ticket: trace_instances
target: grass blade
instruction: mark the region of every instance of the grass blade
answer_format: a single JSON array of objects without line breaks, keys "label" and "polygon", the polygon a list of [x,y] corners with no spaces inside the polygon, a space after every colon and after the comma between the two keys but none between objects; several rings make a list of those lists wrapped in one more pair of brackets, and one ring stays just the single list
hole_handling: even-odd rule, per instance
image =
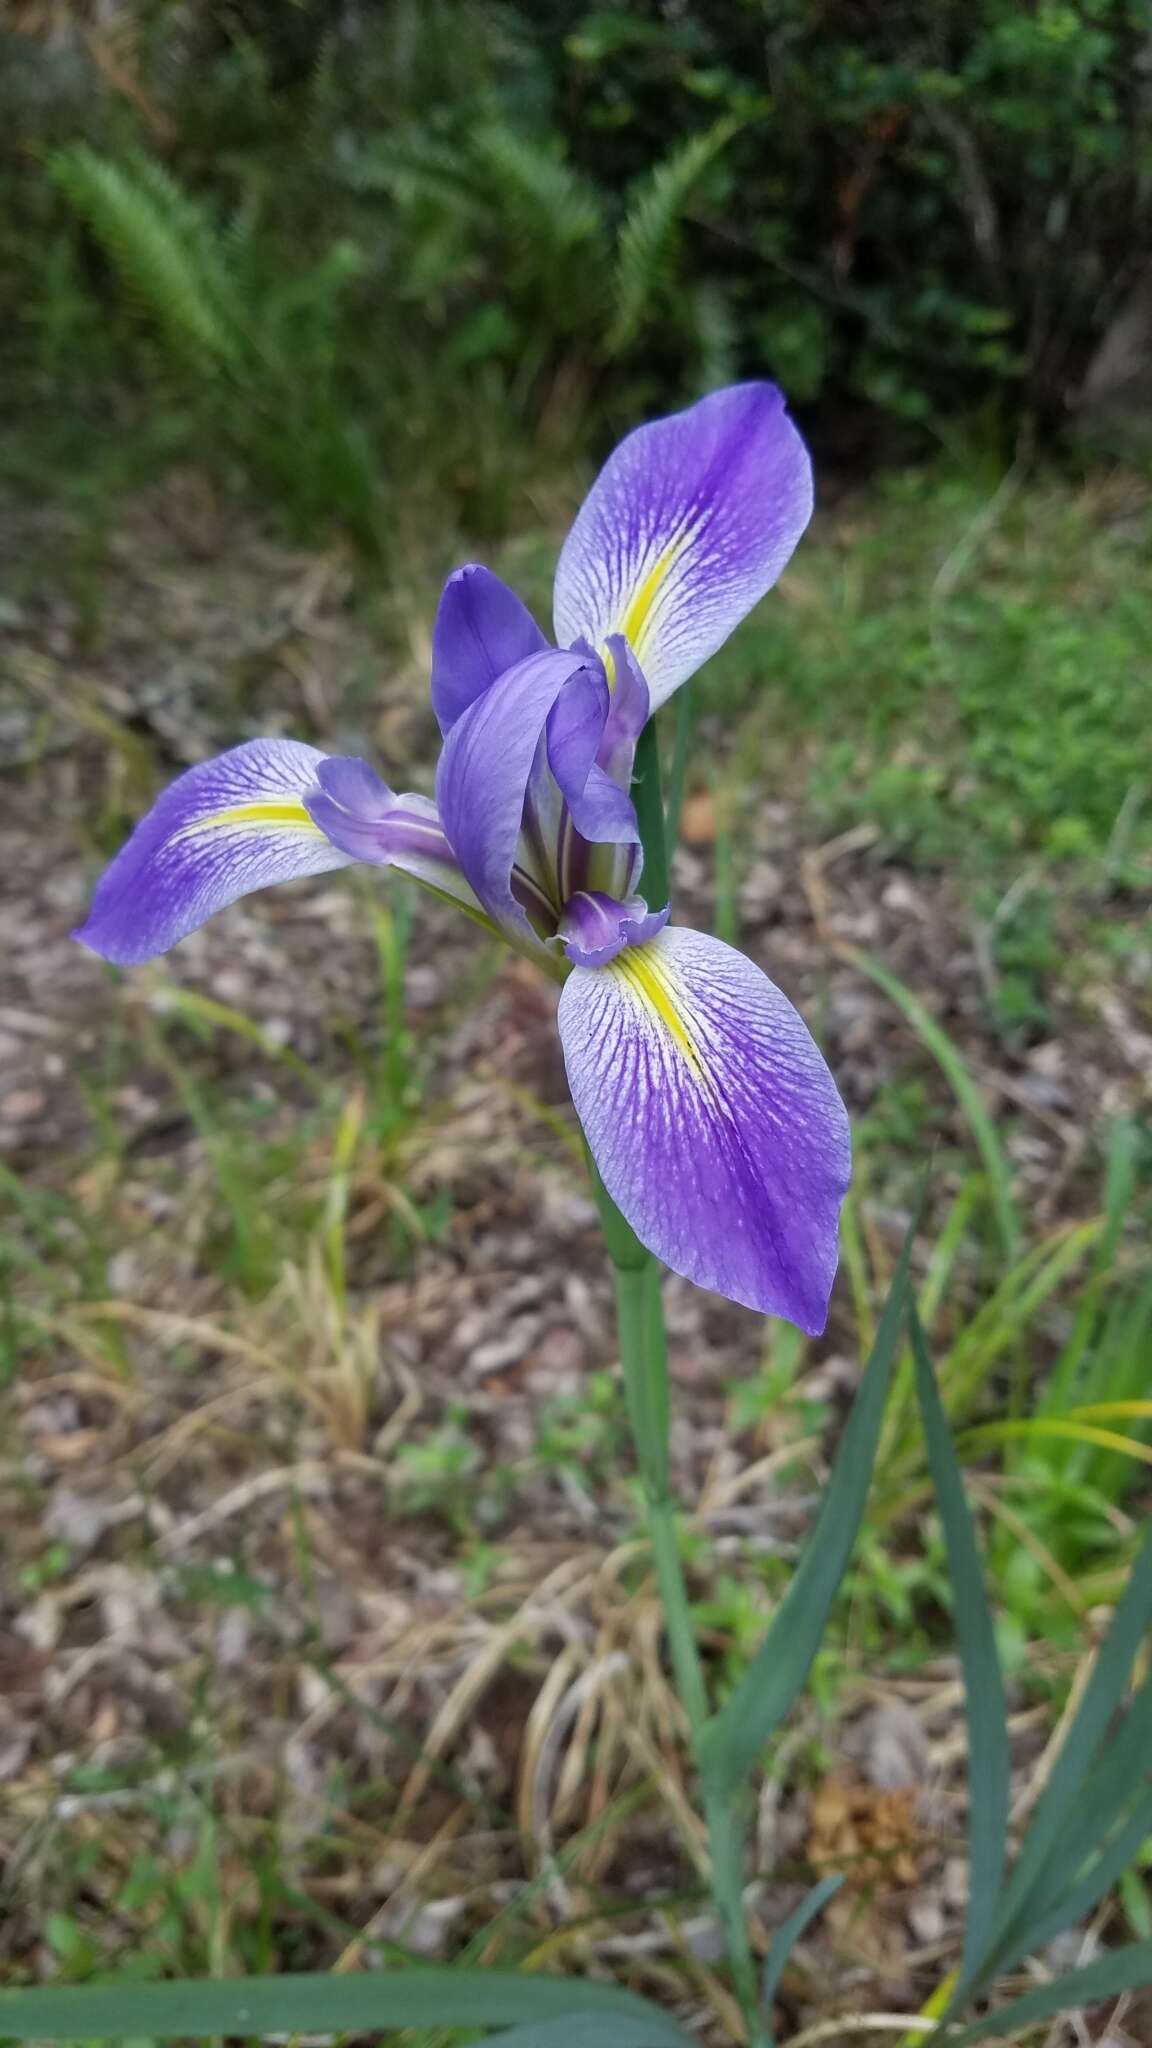
[{"label": "grass blade", "polygon": [[769,2017],[780,1981],[794,1947],[816,1916],[845,1881],[842,1875],[832,1874],[813,1887],[773,1936],[762,1976],[762,1999],[765,2012]]},{"label": "grass blade", "polygon": [[971,1513],[919,1318],[913,1303],[909,1316],[919,1399],[935,1493],[946,1544],[953,1595],[956,1634],[963,1673],[969,1748],[969,1898],[957,1996],[973,1981],[992,1938],[1003,1880],[1009,1816],[1010,1758],[1004,1685]]},{"label": "grass blade", "polygon": [[1021,1935],[1018,1943],[997,1962],[997,1974],[1005,1974],[1025,1955],[1042,1952],[1063,1930],[1081,1923],[1130,1868],[1152,1828],[1152,1797],[1146,1796],[1079,1881],[1068,1888],[1047,1916],[1029,1926]]},{"label": "grass blade", "polygon": [[[539,2024],[532,2022],[488,2038],[489,2048],[607,2048],[604,2018],[583,2015]],[[665,2043],[683,2045],[687,2037],[678,2029],[670,2031],[671,2023],[664,2023],[664,2031],[659,2031],[652,2021],[615,2018],[612,2024],[610,2040],[611,2048],[665,2048]]]},{"label": "grass blade", "polygon": [[88,2040],[101,2037],[174,2037],[397,2029],[413,2026],[491,2026],[564,2019],[583,2014],[608,2018],[644,2022],[653,2048],[688,2048],[689,2037],[666,2016],[635,1995],[610,1986],[561,1978],[438,1967],[357,1975],[315,1974],[192,1983],[136,1984],[0,1991],[0,2037],[15,2040]]},{"label": "grass blade", "polygon": [[987,1173],[990,1193],[1004,1247],[1010,1259],[1015,1257],[1020,1239],[1020,1224],[1013,1195],[1011,1168],[991,1114],[970,1071],[950,1037],[910,989],[877,960],[853,949],[851,959],[895,1004],[939,1064],[965,1116]]},{"label": "grass blade", "polygon": [[732,1792],[753,1768],[760,1750],[794,1703],[814,1659],[857,1536],[869,1487],[894,1357],[901,1337],[908,1301],[911,1251],[919,1212],[906,1234],[873,1347],[843,1436],[823,1501],[797,1569],[765,1639],[728,1701],[705,1727],[701,1743],[701,1766],[707,1780],[718,1792]]},{"label": "grass blade", "polygon": [[1152,1619],[1152,1537],[1150,1533],[1133,1567],[1073,1721],[1033,1818],[1004,1896],[1000,1923],[1003,1937],[1016,1926],[1042,1879],[1050,1860],[1060,1854],[1060,1840],[1125,1687],[1133,1662]]},{"label": "grass blade", "polygon": [[1027,2025],[1049,2019],[1065,2011],[1081,2009],[1152,1983],[1152,1941],[1143,1941],[1109,1953],[1094,1962],[1028,1992],[997,2011],[984,2016],[948,2040],[948,2048],[974,2048],[974,2044],[1008,2034]]}]

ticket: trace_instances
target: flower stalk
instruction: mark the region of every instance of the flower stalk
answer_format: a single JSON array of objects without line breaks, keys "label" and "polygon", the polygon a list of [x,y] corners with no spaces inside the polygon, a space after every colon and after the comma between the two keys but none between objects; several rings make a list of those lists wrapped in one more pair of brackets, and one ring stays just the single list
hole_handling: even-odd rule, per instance
[{"label": "flower stalk", "polygon": [[[708,1833],[712,1891],[751,2048],[767,2048],[770,2040],[761,2012],[756,1971],[743,1904],[743,1834],[740,1822],[740,1795],[711,1784],[701,1765],[701,1744],[711,1713],[680,1551],[677,1511],[670,1474],[670,1397],[661,1267],[640,1241],[608,1195],[590,1156],[588,1162],[605,1242],[615,1273],[618,1336],[626,1404],[640,1477],[649,1539],[677,1690],[688,1723],[693,1758],[701,1778],[703,1806]],[[669,867],[655,721],[650,720],[638,742],[632,792],[642,837],[645,878],[657,873],[661,897],[669,894]]]}]

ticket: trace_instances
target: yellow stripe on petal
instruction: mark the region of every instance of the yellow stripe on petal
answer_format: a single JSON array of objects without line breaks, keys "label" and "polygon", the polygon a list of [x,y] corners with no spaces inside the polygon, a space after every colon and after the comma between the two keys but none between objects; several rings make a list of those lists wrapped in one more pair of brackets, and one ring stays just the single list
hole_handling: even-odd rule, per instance
[{"label": "yellow stripe on petal", "polygon": [[182,838],[217,829],[288,827],[320,837],[325,836],[315,824],[301,801],[297,799],[257,801],[229,807],[210,814],[183,827],[174,837]]},{"label": "yellow stripe on petal", "polygon": [[636,947],[626,947],[603,971],[614,974],[629,990],[639,1005],[658,1021],[678,1051],[699,1076],[705,1071],[702,1053],[678,999],[678,989],[664,957],[655,942]]},{"label": "yellow stripe on petal", "polygon": [[690,543],[691,533],[681,532],[660,554],[628,602],[619,629],[642,661],[644,639],[652,623],[652,615],[672,571]]}]

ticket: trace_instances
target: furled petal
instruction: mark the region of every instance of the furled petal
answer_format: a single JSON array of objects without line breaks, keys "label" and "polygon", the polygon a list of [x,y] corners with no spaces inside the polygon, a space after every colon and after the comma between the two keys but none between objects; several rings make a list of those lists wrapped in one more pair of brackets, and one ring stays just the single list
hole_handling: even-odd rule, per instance
[{"label": "furled petal", "polygon": [[594,668],[585,669],[572,678],[556,702],[547,722],[547,761],[578,832],[591,842],[622,844],[639,842],[638,826],[627,786],[622,787],[597,763],[612,703],[602,666],[597,659]]},{"label": "furled petal", "polygon": [[458,718],[497,678],[531,655],[543,651],[549,643],[517,595],[484,566],[470,563],[453,572],[443,590],[434,626],[431,686],[432,705],[443,735],[447,733]]},{"label": "furled petal", "polygon": [[447,735],[437,768],[436,789],[438,811],[456,860],[484,910],[517,942],[534,948],[535,938],[527,916],[511,885],[524,812],[526,792],[548,717],[566,683],[586,665],[581,653],[549,650],[521,661],[461,714]]},{"label": "furled petal", "polygon": [[325,759],[317,769],[316,785],[304,799],[308,814],[336,847],[356,861],[398,869],[473,911],[480,910],[474,894],[461,872],[442,828],[435,804],[420,794],[395,795],[366,762],[353,756]]},{"label": "furled petal", "polygon": [[559,929],[566,956],[575,965],[592,968],[605,965],[629,945],[638,946],[651,938],[667,924],[671,907],[650,912],[642,898],[634,897],[622,902],[603,891],[585,890],[574,893],[567,901]]},{"label": "furled petal", "polygon": [[580,510],[560,555],[554,592],[556,640],[569,645],[582,636],[599,647],[615,632],[628,639],[647,681],[653,711],[712,654],[778,578],[810,518],[812,506],[811,469],[806,451],[776,386],[759,381],[717,391],[686,410],[632,431],[610,457]]},{"label": "furled petal", "polygon": [[622,635],[608,635],[605,645],[605,659],[611,681],[611,704],[598,755],[599,764],[625,789],[630,788],[636,744],[650,714],[651,707],[647,682]]},{"label": "furled petal", "polygon": [[166,950],[238,897],[271,883],[343,867],[351,856],[334,845],[310,816],[302,800],[327,758],[317,749],[288,739],[257,739],[189,769],[163,792],[101,878],[88,919],[74,935],[102,956],[120,965],[136,964]]},{"label": "furled petal", "polygon": [[824,1060],[795,1009],[750,960],[715,938],[672,927],[641,947],[626,949],[605,967],[574,969],[560,997],[559,1024],[573,1100],[606,1188],[643,1243],[676,1272],[752,1308],[787,1317],[814,1335],[823,1328],[837,1259],[838,1214],[850,1177],[850,1140],[846,1114]]}]

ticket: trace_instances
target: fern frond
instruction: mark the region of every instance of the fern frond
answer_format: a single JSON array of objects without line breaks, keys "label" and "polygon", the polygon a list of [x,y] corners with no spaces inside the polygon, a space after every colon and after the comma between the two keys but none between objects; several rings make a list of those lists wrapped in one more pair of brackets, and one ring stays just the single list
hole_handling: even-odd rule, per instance
[{"label": "fern frond", "polygon": [[620,353],[636,336],[669,281],[672,272],[684,210],[699,179],[742,124],[726,117],[676,149],[642,180],[618,234],[613,295],[614,315],[608,339],[609,352]]},{"label": "fern frond", "polygon": [[732,305],[722,286],[713,281],[704,280],[693,288],[688,303],[689,326],[696,356],[695,381],[701,394],[717,389],[736,380],[738,349],[738,328]]},{"label": "fern frond", "polygon": [[603,231],[602,210],[596,193],[568,164],[547,149],[532,142],[503,123],[492,122],[479,129],[472,140],[476,157],[487,175],[504,225],[520,243],[530,249],[537,267],[547,272],[558,256],[595,241]]},{"label": "fern frond", "polygon": [[244,322],[240,295],[222,255],[220,241],[204,212],[181,190],[161,165],[144,156],[122,163],[101,156],[85,144],[73,144],[48,159],[51,176],[112,263],[126,289],[140,302],[174,349],[197,368],[234,366],[243,353]]}]

